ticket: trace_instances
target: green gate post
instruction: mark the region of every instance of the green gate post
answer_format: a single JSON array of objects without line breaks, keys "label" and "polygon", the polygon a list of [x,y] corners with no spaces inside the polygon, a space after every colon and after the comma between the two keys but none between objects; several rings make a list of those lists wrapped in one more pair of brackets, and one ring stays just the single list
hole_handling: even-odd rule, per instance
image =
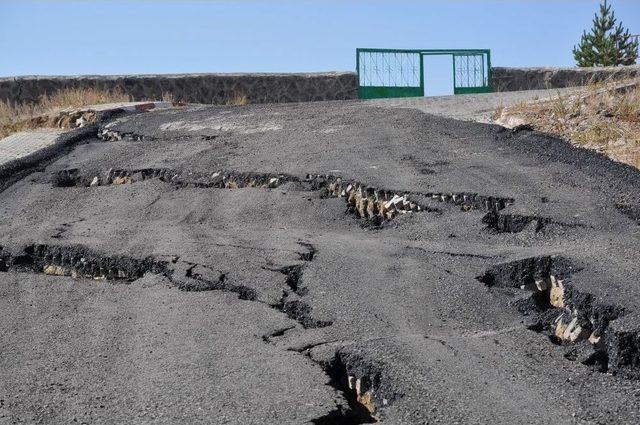
[{"label": "green gate post", "polygon": [[455,93],[455,87],[457,86],[456,77],[457,79],[456,70],[456,56],[454,53],[452,56],[453,75],[454,95]]},{"label": "green gate post", "polygon": [[487,53],[487,80],[486,85],[492,89],[492,74],[491,59],[491,55],[489,50]]},{"label": "green gate post", "polygon": [[424,72],[424,56],[421,54],[419,59],[420,63],[420,84],[421,96],[425,96],[425,91]]}]

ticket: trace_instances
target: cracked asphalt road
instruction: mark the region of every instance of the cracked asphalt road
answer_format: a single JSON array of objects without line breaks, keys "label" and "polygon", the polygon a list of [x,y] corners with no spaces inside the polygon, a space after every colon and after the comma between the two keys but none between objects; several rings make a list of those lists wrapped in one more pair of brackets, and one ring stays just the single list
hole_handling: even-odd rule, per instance
[{"label": "cracked asphalt road", "polygon": [[83,139],[0,192],[0,422],[171,423],[428,423],[639,423],[640,403],[640,281],[640,172],[543,134],[438,118],[414,110],[377,108],[360,102],[322,103],[231,107],[197,106],[106,119],[96,134]]}]

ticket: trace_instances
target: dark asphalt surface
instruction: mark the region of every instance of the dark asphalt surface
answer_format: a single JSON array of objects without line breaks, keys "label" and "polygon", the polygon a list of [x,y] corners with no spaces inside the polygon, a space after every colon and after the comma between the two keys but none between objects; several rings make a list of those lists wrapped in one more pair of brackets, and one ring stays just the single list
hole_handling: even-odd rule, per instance
[{"label": "dark asphalt surface", "polygon": [[[615,424],[640,423],[640,172],[543,134],[438,118],[414,110],[377,108],[358,102],[323,103],[226,107],[192,107],[113,118],[102,123],[101,138],[89,137],[4,189],[0,200],[0,423],[134,423],[341,424],[378,420],[384,423]],[[381,222],[364,219],[347,210],[345,199],[333,197],[304,178],[308,174],[338,176],[348,182],[404,194],[425,208]],[[268,187],[217,187],[220,176],[233,172],[289,176]]]}]

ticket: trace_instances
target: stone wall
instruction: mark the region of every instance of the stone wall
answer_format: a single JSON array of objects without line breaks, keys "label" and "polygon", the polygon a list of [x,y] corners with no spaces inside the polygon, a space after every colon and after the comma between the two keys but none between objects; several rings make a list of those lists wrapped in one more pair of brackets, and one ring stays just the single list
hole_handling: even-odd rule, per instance
[{"label": "stone wall", "polygon": [[492,68],[492,84],[494,91],[512,91],[542,89],[559,88],[587,85],[592,82],[597,82],[627,78],[640,77],[640,64],[631,66],[576,68],[516,68],[496,67]]},{"label": "stone wall", "polygon": [[120,90],[132,97],[132,100],[161,100],[165,94],[171,95],[174,101],[183,101],[192,103],[221,104],[245,97],[248,103],[294,102],[357,99],[357,82],[355,72],[331,72],[329,73],[283,74],[200,74],[154,75],[84,76],[31,76],[0,78],[0,100],[16,103],[35,102],[42,94],[52,94],[61,89],[74,88],[97,88],[103,90]]}]

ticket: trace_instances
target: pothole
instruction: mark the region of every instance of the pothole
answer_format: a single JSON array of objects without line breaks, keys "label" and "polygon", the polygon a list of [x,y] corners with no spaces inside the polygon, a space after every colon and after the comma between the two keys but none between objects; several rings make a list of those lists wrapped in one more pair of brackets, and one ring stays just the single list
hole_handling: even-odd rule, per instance
[{"label": "pothole", "polygon": [[537,256],[500,264],[493,266],[477,279],[490,288],[501,288],[505,290],[526,291],[529,295],[519,298],[517,292],[510,294],[516,298],[515,304],[523,315],[534,317],[529,329],[548,335],[551,342],[565,347],[565,357],[589,365],[597,367],[600,371],[606,371],[636,378],[640,375],[640,332],[636,329],[627,329],[623,326],[619,326],[617,320],[625,314],[624,307],[599,302],[592,294],[579,291],[572,281],[572,275],[576,270],[568,259],[559,256]]}]

